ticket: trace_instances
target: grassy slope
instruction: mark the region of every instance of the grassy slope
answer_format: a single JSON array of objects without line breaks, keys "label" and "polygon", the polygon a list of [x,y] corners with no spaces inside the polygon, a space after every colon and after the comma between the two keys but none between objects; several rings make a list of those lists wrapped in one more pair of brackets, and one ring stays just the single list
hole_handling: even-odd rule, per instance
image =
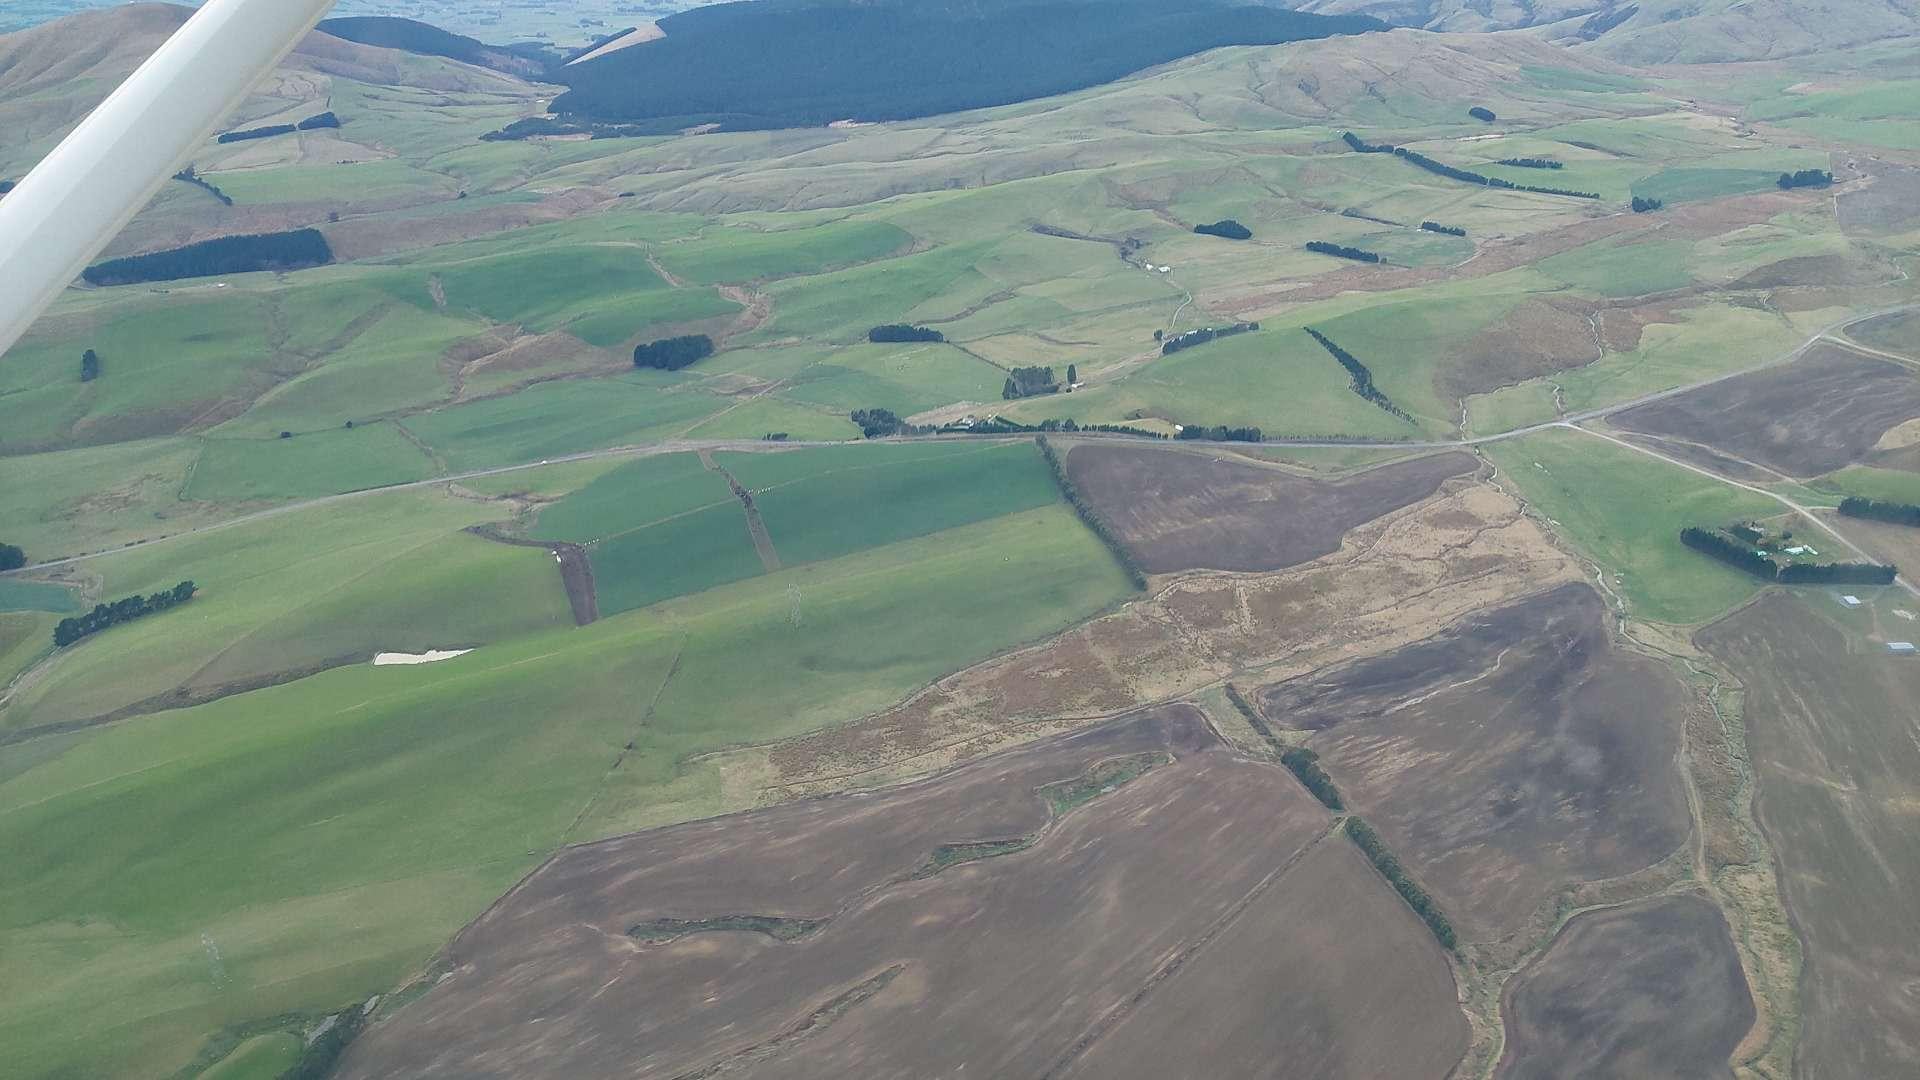
[{"label": "grassy slope", "polygon": [[[0,988],[0,1034],[29,1074],[71,1064],[100,1075],[137,1075],[186,1058],[215,1026],[288,1009],[326,1007],[392,986],[490,898],[558,842],[721,810],[716,776],[684,761],[699,751],[793,734],[884,705],[939,673],[1075,621],[1125,594],[1125,580],[1067,510],[1048,507],[705,593],[582,630],[550,631],[427,668],[346,668],[289,685],[111,728],[0,784],[0,824],[13,869],[0,888],[0,937],[19,977]],[[637,741],[618,773],[606,773],[625,741]],[[676,655],[679,674],[660,690]],[[649,722],[640,713],[659,690]]]}]

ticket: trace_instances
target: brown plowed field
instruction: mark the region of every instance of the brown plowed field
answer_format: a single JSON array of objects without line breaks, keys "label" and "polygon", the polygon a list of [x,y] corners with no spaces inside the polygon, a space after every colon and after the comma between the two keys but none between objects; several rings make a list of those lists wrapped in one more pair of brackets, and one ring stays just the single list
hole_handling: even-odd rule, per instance
[{"label": "brown plowed field", "polygon": [[1372,823],[1469,940],[1495,941],[1515,930],[1567,883],[1615,877],[1652,865],[1676,850],[1689,833],[1689,812],[1675,761],[1687,690],[1665,665],[1617,647],[1609,630],[1609,612],[1597,594],[1582,582],[1472,616],[1433,638],[1390,653],[1264,688],[1256,704],[1276,728],[1303,729],[1351,808]]},{"label": "brown plowed field", "polygon": [[1334,552],[1350,529],[1430,497],[1447,478],[1477,471],[1480,461],[1468,452],[1452,452],[1386,465],[1335,481],[1317,480],[1231,459],[1170,449],[1084,444],[1071,448],[1065,466],[1070,480],[1149,573],[1165,573],[1185,570],[1272,571],[1300,564]]},{"label": "brown plowed field", "polygon": [[1361,526],[1347,535],[1340,552],[1296,569],[1263,575],[1197,574],[1055,638],[946,677],[893,709],[762,750],[773,777],[764,798],[790,798],[923,773],[1006,744],[1140,705],[1190,695],[1231,675],[1249,684],[1298,676],[1335,663],[1414,644],[1473,612],[1579,578],[1578,569],[1508,495],[1486,484],[1472,484],[1417,507]]},{"label": "brown plowed field", "polygon": [[1159,987],[1137,1010],[1089,1048],[1063,1076],[1075,1078],[1208,1076],[1226,1078],[1272,1077],[1293,1080],[1364,1080],[1447,1076],[1468,1049],[1468,1027],[1458,1006],[1452,973],[1429,932],[1349,841],[1337,836],[1317,846],[1212,944],[1200,960]]},{"label": "brown plowed field", "polygon": [[[1795,1072],[1809,1079],[1920,1076],[1920,843],[1920,661],[1893,657],[1872,640],[1875,611],[1847,612],[1823,590],[1794,594],[1774,592],[1696,634],[1697,643],[1732,671],[1745,690],[1744,716],[1756,780],[1756,814],[1774,849],[1784,899],[1803,946],[1801,989],[1802,1027]],[[1878,633],[1914,640],[1913,623],[1888,617]]]},{"label": "brown plowed field", "polygon": [[1655,435],[1673,435],[1707,445],[1795,477],[1815,477],[1864,458],[1888,430],[1920,415],[1920,372],[1898,363],[1864,356],[1836,345],[1821,344],[1794,363],[1745,375],[1614,415],[1608,421],[1616,427]]},{"label": "brown plowed field", "polygon": [[[565,851],[511,892],[449,945],[451,976],[350,1047],[340,1077],[817,1077],[1040,1076],[1155,1008],[1159,990],[1183,980],[1241,980],[1249,992],[1217,1004],[1215,1020],[1255,1046],[1215,1045],[1217,1029],[1172,1031],[1189,1062],[1271,1046],[1274,1000],[1297,994],[1303,1010],[1335,1014],[1364,1003],[1381,1026],[1399,1030],[1403,1013],[1430,1034],[1387,1060],[1423,1068],[1394,1075],[1444,1075],[1460,1029],[1439,1017],[1454,1001],[1435,949],[1393,913],[1384,885],[1335,866],[1349,886],[1314,881],[1311,849],[1341,845],[1328,817],[1279,767],[1234,757],[1192,707],[1170,706],[975,762],[936,779],[874,793],[813,801],[667,828]],[[1303,940],[1307,963],[1222,949],[1246,917],[1271,921],[1270,901],[1300,918],[1316,904],[1390,916],[1385,931],[1342,921],[1352,935],[1379,933],[1421,948],[1394,963],[1420,971],[1381,1013],[1374,972],[1356,972]],[[1087,776],[1096,765],[1145,754],[1162,763],[1058,813],[1035,789]],[[942,844],[1032,838],[1013,852],[926,869]],[[1164,1077],[1138,1061],[1101,1075]],[[1330,1027],[1329,1032],[1373,1043],[1380,1033]],[[1285,1060],[1271,1060],[1262,1075],[1294,1075]],[[732,925],[688,932],[688,925],[725,919]],[[1378,1054],[1356,1046],[1327,1053]]]},{"label": "brown plowed field", "polygon": [[1498,1080],[1558,1080],[1575,1077],[1609,1080],[1703,1080],[1733,1077],[1728,1059],[1755,1021],[1755,1007],[1725,919],[1717,907],[1698,895],[1678,895],[1580,915],[1570,921],[1549,948],[1507,986],[1504,1009],[1509,1039]]}]

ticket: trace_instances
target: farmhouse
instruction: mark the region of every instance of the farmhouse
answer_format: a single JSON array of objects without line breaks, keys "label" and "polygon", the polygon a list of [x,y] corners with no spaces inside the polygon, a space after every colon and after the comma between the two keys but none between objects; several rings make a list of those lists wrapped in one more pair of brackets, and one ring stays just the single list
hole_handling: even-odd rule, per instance
[{"label": "farmhouse", "polygon": [[1844,606],[1850,608],[1858,608],[1862,606],[1862,602],[1859,597],[1852,595],[1843,595],[1838,597],[1838,601]]},{"label": "farmhouse", "polygon": [[1888,642],[1887,647],[1889,652],[1898,655],[1916,655],[1916,647],[1914,643],[1908,642]]}]

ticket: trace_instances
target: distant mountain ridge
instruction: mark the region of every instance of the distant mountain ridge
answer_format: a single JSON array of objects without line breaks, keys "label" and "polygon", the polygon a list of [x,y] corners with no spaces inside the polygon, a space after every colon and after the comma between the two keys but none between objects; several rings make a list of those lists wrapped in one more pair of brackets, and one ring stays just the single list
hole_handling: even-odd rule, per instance
[{"label": "distant mountain ridge", "polygon": [[1396,25],[1448,32],[1478,32],[1536,28],[1551,41],[1591,49],[1612,60],[1634,64],[1741,61],[1777,58],[1920,35],[1920,0],[1289,0],[1289,7],[1320,14],[1366,14]]},{"label": "distant mountain ridge", "polygon": [[553,111],[571,119],[649,127],[663,132],[704,125],[736,130],[820,125],[842,120],[896,120],[1025,101],[1093,86],[1209,49],[1231,45],[1262,45],[1383,30],[1386,24],[1364,14],[1329,16],[1224,0],[951,0],[941,3],[907,3],[900,0],[749,0],[694,9],[659,21],[664,37],[548,73],[571,88],[554,102]]},{"label": "distant mountain ridge", "polygon": [[561,55],[547,47],[538,45],[496,47],[413,19],[379,16],[359,16],[325,19],[317,27],[322,32],[355,43],[450,59],[527,78],[538,78],[553,63],[561,59]]}]

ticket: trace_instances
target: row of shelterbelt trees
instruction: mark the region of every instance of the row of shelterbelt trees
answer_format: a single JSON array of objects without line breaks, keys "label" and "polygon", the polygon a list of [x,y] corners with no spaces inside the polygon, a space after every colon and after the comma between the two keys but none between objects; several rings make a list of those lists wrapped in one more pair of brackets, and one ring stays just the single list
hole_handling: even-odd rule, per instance
[{"label": "row of shelterbelt trees", "polygon": [[172,589],[145,596],[137,595],[98,605],[90,612],[61,620],[54,630],[54,645],[63,647],[116,625],[170,609],[191,599],[197,589],[192,581],[183,581]]},{"label": "row of shelterbelt trees", "polygon": [[1882,501],[1859,497],[1847,497],[1840,503],[1839,512],[1844,515],[1911,527],[1920,527],[1920,506],[1903,503]]},{"label": "row of shelterbelt trees", "polygon": [[[1348,816],[1342,826],[1343,830],[1415,913],[1422,919],[1436,939],[1448,950],[1456,949],[1457,935],[1450,921],[1433,898],[1412,877],[1374,829],[1359,816]],[[1347,808],[1333,779],[1319,763],[1319,756],[1309,747],[1285,744],[1273,731],[1259,711],[1230,681],[1225,688],[1229,701],[1251,726],[1272,748],[1281,762],[1312,795],[1328,809],[1336,813],[1345,813]]]},{"label": "row of shelterbelt trees", "polygon": [[1342,137],[1349,147],[1359,153],[1390,154],[1428,171],[1448,178],[1495,188],[1592,200],[1600,199],[1599,193],[1532,185],[1525,185],[1448,165],[1409,149],[1385,144],[1372,144],[1347,131]]},{"label": "row of shelterbelt trees", "polygon": [[1898,573],[1897,566],[1869,563],[1789,563],[1783,566],[1748,543],[1727,535],[1722,531],[1688,526],[1681,531],[1680,538],[1684,545],[1758,578],[1783,584],[1849,584],[1882,585],[1893,583]]}]

